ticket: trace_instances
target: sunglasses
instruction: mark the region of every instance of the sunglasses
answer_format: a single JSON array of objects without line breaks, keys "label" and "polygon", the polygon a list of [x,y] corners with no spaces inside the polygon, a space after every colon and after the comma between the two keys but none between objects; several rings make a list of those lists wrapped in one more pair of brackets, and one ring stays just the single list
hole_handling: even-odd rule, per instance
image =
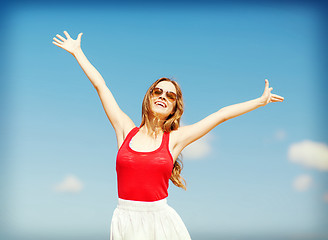
[{"label": "sunglasses", "polygon": [[[177,96],[174,92],[170,91],[165,91],[165,95],[169,101],[174,102],[176,100]],[[164,91],[163,89],[156,87],[157,88],[153,88],[151,91],[152,96],[158,97],[162,95]]]}]

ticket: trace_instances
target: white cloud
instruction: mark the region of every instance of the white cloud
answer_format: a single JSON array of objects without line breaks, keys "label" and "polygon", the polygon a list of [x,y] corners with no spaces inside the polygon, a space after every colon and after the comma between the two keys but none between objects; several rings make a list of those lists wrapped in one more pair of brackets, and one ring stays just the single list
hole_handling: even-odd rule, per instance
[{"label": "white cloud", "polygon": [[316,169],[328,171],[328,147],[326,144],[318,142],[314,142],[309,140],[304,140],[304,141],[297,143],[292,144],[289,148],[288,153],[288,157],[290,161],[309,167],[315,168]]},{"label": "white cloud", "polygon": [[182,120],[181,118],[180,123],[180,127],[186,126],[186,125]]},{"label": "white cloud", "polygon": [[213,135],[212,135],[208,133],[208,134],[203,137],[192,143],[188,146],[182,151],[183,159],[189,160],[190,159],[201,159],[207,156],[211,152],[212,148],[210,142],[213,138]]},{"label": "white cloud", "polygon": [[296,189],[298,191],[305,191],[311,186],[312,182],[312,178],[308,175],[302,175],[298,177],[294,180],[293,185],[294,189]]},{"label": "white cloud", "polygon": [[73,175],[68,175],[63,181],[56,185],[55,184],[54,190],[57,192],[65,192],[76,193],[80,192],[83,188],[83,184],[82,183],[78,178]]}]

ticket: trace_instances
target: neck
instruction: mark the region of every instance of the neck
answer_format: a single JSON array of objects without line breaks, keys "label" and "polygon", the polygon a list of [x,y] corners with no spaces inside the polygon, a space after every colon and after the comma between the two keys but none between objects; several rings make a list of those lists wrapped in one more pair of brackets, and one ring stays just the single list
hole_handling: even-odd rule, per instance
[{"label": "neck", "polygon": [[152,136],[156,137],[163,132],[163,128],[164,122],[166,120],[162,120],[156,117],[152,116],[151,116],[148,123],[146,122],[144,126],[146,134]]}]

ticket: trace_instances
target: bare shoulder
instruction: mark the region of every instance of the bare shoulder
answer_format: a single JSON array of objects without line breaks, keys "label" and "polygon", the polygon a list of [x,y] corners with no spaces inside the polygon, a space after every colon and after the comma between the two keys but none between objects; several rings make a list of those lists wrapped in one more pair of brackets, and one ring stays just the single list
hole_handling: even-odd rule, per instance
[{"label": "bare shoulder", "polygon": [[121,130],[122,131],[115,131],[116,133],[118,149],[120,148],[124,141],[127,136],[132,129],[136,127],[134,123],[132,121],[130,124],[126,124]]},{"label": "bare shoulder", "polygon": [[135,128],[136,126],[136,125],[132,123],[126,126],[125,127],[123,131],[123,139],[125,139],[128,134],[129,134],[131,130]]},{"label": "bare shoulder", "polygon": [[181,143],[182,138],[183,140],[183,135],[185,135],[186,127],[187,126],[182,126],[184,127],[180,127],[176,130],[171,131],[170,136],[170,145],[174,147],[175,147]]},{"label": "bare shoulder", "polygon": [[179,155],[183,149],[184,147],[183,140],[183,136],[186,130],[186,128],[184,127],[179,127],[177,130],[171,131],[170,135],[170,139],[169,146],[171,152],[174,160],[176,160]]}]

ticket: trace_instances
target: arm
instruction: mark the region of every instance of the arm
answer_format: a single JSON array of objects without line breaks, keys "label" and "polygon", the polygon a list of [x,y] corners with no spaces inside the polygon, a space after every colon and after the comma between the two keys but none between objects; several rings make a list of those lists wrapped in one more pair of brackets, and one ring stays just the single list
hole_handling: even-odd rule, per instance
[{"label": "arm", "polygon": [[258,98],[241,103],[236,104],[225,107],[196,123],[192,125],[186,126],[180,128],[175,132],[176,142],[176,146],[181,152],[186,146],[200,138],[206,134],[218,125],[223,122],[241,115],[256,109],[262,106],[264,106],[270,102],[283,102],[284,98],[275,94],[271,94],[271,90],[274,88],[269,88],[269,84],[268,80],[265,80],[265,88],[264,92],[262,96]]},{"label": "arm", "polygon": [[60,47],[65,50],[72,54],[76,59],[84,72],[96,90],[99,96],[106,114],[114,129],[116,133],[118,144],[119,147],[122,143],[124,138],[129,131],[135,126],[131,119],[121,110],[101,75],[96,69],[88,60],[84,54],[81,48],[81,39],[82,33],[79,34],[76,40],[72,39],[68,33],[65,30],[64,33],[68,39],[66,39],[57,34],[56,36],[60,39],[54,38],[53,44]]}]

